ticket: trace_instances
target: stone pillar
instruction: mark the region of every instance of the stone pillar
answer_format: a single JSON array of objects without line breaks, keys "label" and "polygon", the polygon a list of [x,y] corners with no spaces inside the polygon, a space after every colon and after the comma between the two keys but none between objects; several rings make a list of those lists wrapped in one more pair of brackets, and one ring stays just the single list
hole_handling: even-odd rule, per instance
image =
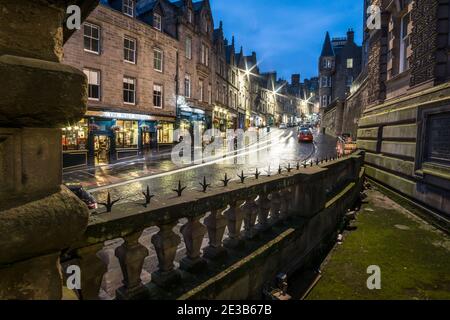
[{"label": "stone pillar", "polygon": [[192,272],[196,272],[202,270],[205,266],[207,262],[200,257],[200,251],[203,240],[207,230],[205,226],[199,222],[201,217],[200,216],[196,217],[192,217],[188,218],[188,222],[180,228],[182,233],[186,248],[186,257],[183,258],[180,263],[180,268],[187,271]]},{"label": "stone pillar", "polygon": [[62,160],[61,127],[78,122],[86,112],[87,90],[86,78],[80,70],[60,64],[63,52],[63,24],[66,9],[64,1],[2,0],[0,7],[0,182],[0,299],[60,299],[62,295],[62,276],[59,264],[59,254],[84,234],[88,221],[88,209],[80,200],[62,185]]},{"label": "stone pillar", "polygon": [[237,201],[230,204],[229,209],[225,210],[223,214],[227,219],[228,234],[228,238],[224,242],[224,246],[228,248],[235,248],[241,246],[243,243],[241,236],[241,231],[243,219],[243,213],[241,209],[242,202],[237,202]]},{"label": "stone pillar", "polygon": [[212,211],[208,217],[204,221],[208,231],[209,241],[209,245],[204,250],[204,257],[210,259],[214,259],[222,257],[226,255],[227,253],[222,244],[222,242],[226,226],[227,226],[227,221],[226,217],[222,213],[226,210],[222,209]]},{"label": "stone pillar", "polygon": [[104,275],[108,271],[108,266],[102,261],[98,255],[99,251],[103,249],[103,243],[99,243],[88,247],[81,248],[76,250],[76,254],[79,258],[79,265],[81,272],[81,289],[79,293],[79,298],[83,300],[99,300],[99,293]]},{"label": "stone pillar", "polygon": [[144,264],[144,260],[148,255],[148,249],[140,243],[139,240],[143,232],[141,231],[125,237],[124,238],[124,243],[115,250],[115,254],[119,261],[123,276],[123,286],[117,290],[117,298],[126,300],[139,298],[144,293],[145,289],[142,283],[141,278],[142,268]]},{"label": "stone pillar", "polygon": [[245,237],[248,239],[252,239],[256,236],[257,232],[257,230],[255,227],[256,220],[258,213],[258,206],[256,205],[255,198],[254,196],[249,196],[246,200],[245,204],[242,206],[242,210],[244,213],[244,219]]},{"label": "stone pillar", "polygon": [[264,194],[261,194],[257,202],[258,204],[258,222],[257,229],[261,231],[265,231],[266,230],[270,227],[268,221],[271,206],[271,202],[268,198],[268,195]]},{"label": "stone pillar", "polygon": [[278,191],[274,191],[276,192],[271,193],[270,198],[271,196],[271,207],[270,212],[271,212],[270,216],[273,223],[277,223],[279,221],[280,217],[281,199],[280,194]]},{"label": "stone pillar", "polygon": [[177,221],[159,225],[159,232],[152,237],[151,241],[155,248],[157,254],[159,265],[159,269],[155,272],[152,273],[152,281],[159,286],[165,286],[176,282],[180,279],[180,275],[178,271],[174,269],[174,261],[178,246],[181,242],[181,238],[177,234],[173,232],[173,228],[177,225]]}]

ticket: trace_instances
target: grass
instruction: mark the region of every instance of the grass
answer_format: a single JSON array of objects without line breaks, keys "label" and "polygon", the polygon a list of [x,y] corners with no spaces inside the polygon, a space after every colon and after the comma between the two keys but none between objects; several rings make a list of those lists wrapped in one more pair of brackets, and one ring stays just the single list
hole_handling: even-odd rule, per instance
[{"label": "grass", "polygon": [[[336,247],[325,262],[322,271],[322,278],[306,299],[313,300],[407,300],[450,299],[450,240],[448,236],[415,217],[394,202],[377,191],[372,190],[368,192],[368,203],[363,205],[355,223],[358,230],[345,234],[343,244]],[[381,269],[381,290],[368,290],[366,283],[369,276],[366,271],[369,265],[378,265]]]}]

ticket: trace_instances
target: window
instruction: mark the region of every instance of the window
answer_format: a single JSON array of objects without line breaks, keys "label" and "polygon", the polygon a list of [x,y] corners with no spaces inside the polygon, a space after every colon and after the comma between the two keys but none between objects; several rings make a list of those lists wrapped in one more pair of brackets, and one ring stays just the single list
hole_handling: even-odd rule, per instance
[{"label": "window", "polygon": [[191,96],[191,80],[189,75],[186,75],[185,78],[185,96],[186,98],[190,98]]},{"label": "window", "polygon": [[351,58],[349,59],[347,59],[347,68],[351,69],[352,67],[353,69],[353,59]]},{"label": "window", "polygon": [[202,43],[201,48],[201,63],[207,66],[209,66],[209,49],[206,45]]},{"label": "window", "polygon": [[192,39],[189,37],[187,37],[186,40],[186,45],[185,43],[186,47],[185,49],[186,51],[186,58],[188,59],[192,59]]},{"label": "window", "polygon": [[92,52],[98,54],[100,53],[100,27],[97,26],[92,24],[88,23],[84,24],[84,50],[90,52]]},{"label": "window", "polygon": [[400,41],[400,50],[399,69],[399,73],[401,73],[409,69],[409,62],[407,56],[407,51],[409,44],[409,40],[408,27],[410,20],[410,15],[409,13],[405,15],[404,15],[401,20],[401,28],[400,32],[401,36]]},{"label": "window", "polygon": [[163,101],[162,103],[163,95],[163,87],[160,85],[155,84],[153,87],[153,104],[155,108],[162,108],[163,106]]},{"label": "window", "polygon": [[322,98],[322,107],[326,107],[328,104],[328,97],[325,95],[323,95]]},{"label": "window", "polygon": [[161,15],[160,15],[156,13],[153,16],[153,27],[160,31],[162,30],[162,24]]},{"label": "window", "polygon": [[161,144],[170,144],[174,142],[173,135],[173,131],[174,127],[173,123],[170,123],[160,122],[157,131],[157,135],[158,143]]},{"label": "window", "polygon": [[154,49],[154,69],[157,71],[162,72],[163,70],[163,52],[159,49]]},{"label": "window", "polygon": [[136,92],[136,81],[134,78],[124,77],[123,80],[123,97],[124,103],[129,104],[135,104]]},{"label": "window", "polygon": [[122,10],[125,15],[132,17],[134,16],[134,0],[123,0],[123,5]]},{"label": "window", "polygon": [[82,119],[80,122],[73,126],[67,127],[62,129],[62,145],[64,151],[71,150],[86,150],[87,148],[88,127],[88,123],[87,119]]},{"label": "window", "polygon": [[332,100],[332,97],[330,96],[328,96],[328,104],[331,104]]},{"label": "window", "polygon": [[124,60],[127,62],[134,63],[132,64],[136,63],[136,42],[134,39],[127,37],[125,37],[124,40]]},{"label": "window", "polygon": [[116,132],[116,148],[137,148],[138,144],[138,134],[139,130],[137,121],[131,121],[117,120],[116,125],[118,129]]},{"label": "window", "polygon": [[192,10],[190,9],[188,9],[187,14],[187,19],[189,23],[192,23],[193,21],[193,17]]},{"label": "window", "polygon": [[100,72],[98,71],[93,70],[89,69],[84,69],[83,71],[87,77],[88,81],[88,98],[92,100],[96,100],[99,101],[100,99]]},{"label": "window", "polygon": [[323,62],[323,67],[326,68],[332,68],[332,63],[331,59],[324,59]]},{"label": "window", "polygon": [[346,83],[346,84],[349,88],[352,84],[353,82],[353,76],[347,76]]},{"label": "window", "polygon": [[236,83],[236,75],[234,71],[232,71],[232,84],[235,85]]},{"label": "window", "polygon": [[204,85],[203,81],[199,81],[199,101],[203,102],[204,100]]}]

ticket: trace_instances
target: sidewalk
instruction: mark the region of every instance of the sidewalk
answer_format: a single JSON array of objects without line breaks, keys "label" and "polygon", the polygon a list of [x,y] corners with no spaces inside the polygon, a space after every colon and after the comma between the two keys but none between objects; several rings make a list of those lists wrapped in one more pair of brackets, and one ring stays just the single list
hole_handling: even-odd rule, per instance
[{"label": "sidewalk", "polygon": [[[358,228],[344,234],[343,244],[337,244],[322,266],[322,277],[307,297],[308,300],[327,300],[331,299],[346,300],[373,300],[450,299],[450,239],[448,235],[436,229],[406,210],[377,190],[367,190],[368,197],[367,203],[363,205],[352,225]],[[381,290],[371,290],[366,287],[367,279],[372,274],[367,274],[367,268],[372,265],[378,265],[381,270]]]}]

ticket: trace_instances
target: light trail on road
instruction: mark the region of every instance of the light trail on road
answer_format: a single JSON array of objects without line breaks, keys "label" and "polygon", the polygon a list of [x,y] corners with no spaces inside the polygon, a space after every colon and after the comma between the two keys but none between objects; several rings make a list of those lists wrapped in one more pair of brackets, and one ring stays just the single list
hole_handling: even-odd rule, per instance
[{"label": "light trail on road", "polygon": [[278,143],[286,141],[292,137],[293,133],[291,130],[287,136],[282,138],[281,137],[283,136],[284,132],[275,137],[271,137],[271,141],[261,141],[256,144],[251,146],[250,149],[254,148],[262,144],[266,144],[269,142],[271,143],[267,145],[254,150],[250,150],[242,153],[235,151],[230,152],[233,153],[238,153],[224,159],[222,155],[219,159],[212,160],[205,163],[200,164],[186,167],[154,175],[142,177],[137,178],[121,182],[111,184],[99,187],[88,189],[92,193],[100,192],[105,190],[143,181],[147,181],[188,171],[217,164],[224,161],[235,159],[235,158],[251,154],[267,149],[272,146],[272,140],[276,139],[281,138],[278,142]]}]

